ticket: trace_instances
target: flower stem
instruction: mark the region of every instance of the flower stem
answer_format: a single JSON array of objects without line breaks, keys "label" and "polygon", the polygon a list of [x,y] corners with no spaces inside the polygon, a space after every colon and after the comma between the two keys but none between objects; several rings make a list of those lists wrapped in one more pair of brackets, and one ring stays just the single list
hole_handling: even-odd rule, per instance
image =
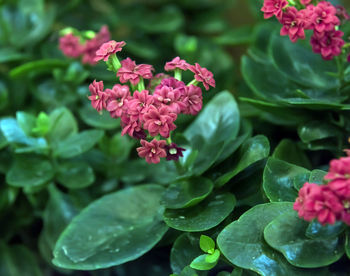
[{"label": "flower stem", "polygon": [[195,79],[192,80],[192,81],[187,84],[187,86],[192,85],[193,85],[197,86],[199,82]]},{"label": "flower stem", "polygon": [[119,60],[116,55],[117,54],[114,54],[110,56],[111,63],[113,68],[113,71],[116,72],[120,69],[121,65],[120,61]]},{"label": "flower stem", "polygon": [[143,78],[140,78],[140,80],[137,86],[138,91],[146,90],[145,89],[145,87]]},{"label": "flower stem", "polygon": [[174,78],[180,81],[182,80],[182,70],[177,68],[176,68],[174,72]]}]

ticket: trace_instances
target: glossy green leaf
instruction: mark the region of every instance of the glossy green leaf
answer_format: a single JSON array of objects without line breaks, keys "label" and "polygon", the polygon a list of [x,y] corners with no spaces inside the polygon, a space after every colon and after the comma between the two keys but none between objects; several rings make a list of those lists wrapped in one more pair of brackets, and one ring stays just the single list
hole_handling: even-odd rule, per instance
[{"label": "glossy green leaf", "polygon": [[104,132],[100,130],[88,130],[75,134],[62,141],[57,142],[57,148],[54,148],[54,153],[57,157],[64,158],[70,158],[81,154],[89,150],[101,139],[104,134]]},{"label": "glossy green leaf", "polygon": [[167,208],[174,209],[187,208],[193,206],[197,204],[207,197],[211,192],[213,188],[213,182],[209,179],[201,177],[194,177],[189,179],[184,180],[171,184],[164,193],[162,199],[162,204]]},{"label": "glossy green leaf", "polygon": [[315,237],[311,239],[305,236],[306,231],[309,223],[299,218],[297,211],[291,210],[279,216],[269,223],[264,230],[264,236],[267,243],[274,248],[282,253],[291,264],[298,267],[309,268],[316,268],[326,266],[335,262],[341,258],[344,253],[344,240],[340,237]]},{"label": "glossy green leaf", "polygon": [[311,222],[310,223],[307,228],[305,234],[306,236],[312,239],[323,238],[330,238],[335,237],[339,235],[346,229],[346,225],[342,222],[341,221],[337,221],[334,225],[322,225],[316,220],[315,220]]},{"label": "glossy green leaf", "polygon": [[218,249],[214,249],[216,250],[211,254],[207,254],[206,258],[205,259],[206,262],[209,263],[217,263],[219,259],[220,255],[220,251]]},{"label": "glossy green leaf", "polygon": [[303,186],[305,182],[315,183],[320,185],[323,184],[324,184],[324,177],[327,173],[326,171],[315,169],[317,170],[312,170],[309,175],[309,177],[306,181],[303,177],[299,180],[301,181],[294,181],[294,185],[295,189],[300,190]]},{"label": "glossy green leaf", "polygon": [[57,177],[57,181],[64,186],[70,189],[79,189],[87,187],[91,185],[95,180],[93,169],[86,163],[82,162],[64,162],[59,165]]},{"label": "glossy green leaf", "polygon": [[215,248],[215,243],[213,239],[208,236],[204,235],[201,235],[199,244],[201,249],[202,250],[207,253],[209,252],[207,251],[213,251]]},{"label": "glossy green leaf", "polygon": [[348,258],[350,259],[350,235],[349,231],[347,231],[346,236],[345,247],[345,251]]},{"label": "glossy green leaf", "polygon": [[6,181],[9,185],[17,187],[27,188],[36,187],[40,186],[48,182],[53,178],[54,174],[54,170],[50,162],[46,159],[39,156],[30,156],[25,155],[21,156],[18,156],[15,161],[6,175]]},{"label": "glossy green leaf", "polygon": [[36,122],[36,117],[33,115],[25,112],[19,111],[16,114],[16,116],[17,122],[20,128],[24,131],[27,136],[31,136],[33,134],[32,131],[35,126]]},{"label": "glossy green leaf", "polygon": [[56,109],[49,115],[51,123],[51,128],[48,137],[51,141],[58,142],[56,141],[61,141],[78,132],[78,126],[73,114],[66,108],[60,108]]},{"label": "glossy green leaf", "polygon": [[235,156],[236,161],[232,166],[230,171],[221,176],[215,181],[215,185],[219,187],[225,184],[236,175],[254,163],[260,160],[265,158],[269,155],[270,149],[269,141],[266,137],[262,135],[257,136],[253,137],[244,142],[239,151],[237,157]]},{"label": "glossy green leaf", "polygon": [[47,73],[52,71],[53,69],[58,68],[66,68],[68,64],[64,61],[57,59],[46,59],[48,60],[43,59],[43,60],[34,61],[23,64],[11,70],[9,74],[11,78],[18,78],[23,77],[30,74],[34,74]]},{"label": "glossy green leaf", "polygon": [[190,267],[197,270],[209,270],[216,266],[216,262],[212,263],[210,263],[206,262],[206,258],[208,255],[209,254],[204,254],[202,255],[201,255],[196,258],[191,262]]},{"label": "glossy green leaf", "polygon": [[120,120],[115,118],[111,118],[108,112],[104,111],[101,115],[94,109],[90,106],[86,106],[80,109],[79,110],[79,114],[81,118],[84,122],[85,123],[90,126],[103,129],[117,129],[120,124]]},{"label": "glossy green leaf", "polygon": [[[188,127],[184,133],[185,138],[189,141],[191,141],[191,146],[192,150],[198,150],[198,154],[192,169],[193,174],[199,175],[210,167],[220,155],[227,141],[230,141],[236,137],[239,130],[240,120],[238,108],[233,96],[228,91],[224,91],[216,95],[204,108],[193,123]],[[186,160],[184,157],[184,163]]]},{"label": "glossy green leaf", "polygon": [[343,135],[341,131],[336,127],[327,123],[319,121],[312,121],[306,123],[302,125],[298,128],[298,133],[300,138],[304,143],[308,143],[313,141],[331,137],[339,136]]},{"label": "glossy green leaf", "polygon": [[0,49],[0,63],[4,63],[9,62],[20,60],[24,60],[28,59],[29,56],[25,54],[19,52],[12,48],[8,47],[9,48],[4,48]]},{"label": "glossy green leaf", "polygon": [[270,201],[274,202],[283,201],[287,201],[294,202],[298,194],[296,188],[295,190],[295,185],[302,185],[309,180],[310,171],[301,167],[294,165],[278,159],[273,158],[269,158],[264,170],[263,179],[263,187],[266,194]]},{"label": "glossy green leaf", "polygon": [[64,268],[83,270],[91,270],[105,268],[118,265],[135,259],[149,251],[162,237],[168,229],[162,220],[161,214],[162,208],[159,203],[161,195],[165,189],[160,186],[154,185],[144,185],[136,187],[129,188],[105,196],[93,202],[89,205],[78,215],[74,218],[61,235],[55,246],[53,263],[57,266]]},{"label": "glossy green leaf", "polygon": [[235,197],[231,194],[228,193],[224,194],[214,195],[209,197],[197,205],[190,208],[180,209],[166,209],[164,213],[164,220],[168,226],[181,231],[195,232],[204,231],[212,228],[216,226],[222,222],[233,210],[236,202]]},{"label": "glossy green leaf", "polygon": [[4,242],[0,242],[0,275],[22,275],[39,276],[43,275],[34,254],[26,247],[22,245],[17,245],[7,246]]}]

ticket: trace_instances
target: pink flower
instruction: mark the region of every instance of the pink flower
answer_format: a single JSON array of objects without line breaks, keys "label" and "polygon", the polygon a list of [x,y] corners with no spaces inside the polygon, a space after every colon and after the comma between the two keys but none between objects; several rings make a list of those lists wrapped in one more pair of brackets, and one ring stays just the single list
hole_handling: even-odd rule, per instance
[{"label": "pink flower", "polygon": [[59,47],[60,49],[63,53],[65,55],[68,57],[76,58],[80,56],[82,53],[83,47],[80,43],[79,41],[79,37],[75,36],[71,33],[64,36],[59,39]]},{"label": "pink flower", "polygon": [[327,60],[331,60],[335,56],[337,56],[341,54],[341,49],[342,47],[345,43],[342,37],[345,34],[341,31],[337,31],[333,30],[334,31],[324,32],[322,33],[314,32],[310,42],[312,46],[312,48],[315,53],[319,53],[321,54],[323,59]]},{"label": "pink flower", "polygon": [[189,70],[190,70],[195,74],[195,78],[198,82],[202,82],[206,90],[209,90],[209,86],[215,87],[215,81],[213,77],[213,73],[206,69],[207,68],[203,68],[197,63],[194,64],[196,65],[190,65]]},{"label": "pink flower", "polygon": [[339,19],[336,15],[337,11],[335,7],[330,3],[325,1],[321,1],[313,8],[312,13],[311,19],[312,25],[315,31],[319,32],[330,31],[334,30],[335,26],[340,24],[340,20]]},{"label": "pink flower", "polygon": [[189,85],[191,86],[186,87],[186,95],[184,99],[184,101],[187,107],[186,108],[184,111],[184,114],[188,114],[195,115],[199,113],[199,112],[202,108],[202,92],[201,88],[193,85]]},{"label": "pink flower", "polygon": [[179,81],[173,78],[165,79],[156,87],[153,96],[155,101],[155,105],[159,106],[163,104],[169,107],[170,111],[178,114],[185,110],[187,106],[183,100],[185,96],[186,85],[181,81]]},{"label": "pink flower", "polygon": [[337,11],[336,15],[343,21],[342,23],[344,23],[344,21],[346,21],[350,20],[350,16],[346,10],[343,6],[338,5],[335,7]]},{"label": "pink flower", "polygon": [[115,118],[120,117],[121,117],[123,113],[126,109],[126,105],[127,101],[131,99],[129,88],[127,85],[123,85],[117,84],[113,86],[113,89],[106,89],[105,91],[108,95],[107,107],[106,108],[110,113],[111,117]]},{"label": "pink flower", "polygon": [[166,63],[165,67],[163,68],[167,71],[171,71],[176,69],[177,68],[185,71],[189,69],[190,64],[189,64],[184,60],[180,59],[180,57],[176,57],[171,61]]},{"label": "pink flower", "polygon": [[157,74],[151,78],[147,88],[149,90],[153,90],[160,84],[163,79],[166,79],[171,77],[172,76],[163,73],[159,73]]},{"label": "pink flower", "polygon": [[144,90],[140,92],[139,91],[135,91],[132,98],[130,100],[129,99],[127,104],[128,114],[132,119],[134,121],[139,119],[142,123],[144,119],[143,116],[146,111],[147,111],[148,107],[152,105],[154,102],[154,96],[150,95],[148,90]]},{"label": "pink flower", "polygon": [[150,106],[147,111],[143,116],[144,120],[144,128],[148,130],[151,136],[155,136],[159,134],[164,137],[167,138],[169,137],[170,131],[174,130],[176,127],[174,123],[172,123],[176,120],[177,116],[176,114],[171,112],[167,106],[162,106],[158,109],[154,106]]},{"label": "pink flower", "polygon": [[110,41],[105,43],[101,45],[101,47],[96,51],[96,55],[95,60],[96,61],[102,60],[107,61],[111,55],[115,54],[117,52],[121,51],[123,46],[127,45],[126,44],[124,41],[118,42],[112,40]]},{"label": "pink flower", "polygon": [[290,39],[292,42],[296,42],[299,38],[303,39],[305,38],[305,34],[304,30],[309,28],[310,24],[309,20],[310,12],[310,11],[306,9],[298,11],[295,7],[291,6],[293,7],[287,7],[280,20],[280,22],[283,26],[280,31],[280,35],[284,36],[288,35]]},{"label": "pink flower", "polygon": [[124,113],[123,112],[121,119],[121,124],[123,129],[121,133],[122,137],[123,136],[126,134],[130,135],[129,136],[134,138],[135,137],[134,135],[142,132],[142,126],[140,121],[132,119],[130,116]]},{"label": "pink flower", "polygon": [[310,4],[312,0],[300,0],[300,2],[301,4],[306,6]]},{"label": "pink flower", "polygon": [[137,85],[139,82],[141,77],[145,79],[151,79],[153,75],[152,76],[153,67],[150,65],[144,64],[136,65],[135,61],[133,61],[129,58],[127,58],[122,61],[121,62],[122,67],[118,70],[117,75],[120,79],[120,83],[125,83],[129,80],[132,85]]},{"label": "pink flower", "polygon": [[284,8],[288,5],[288,1],[286,0],[264,0],[264,3],[262,8],[261,9],[264,13],[264,18],[266,19],[270,18],[275,15],[277,19],[280,19],[282,17],[283,9]]},{"label": "pink flower", "polygon": [[329,171],[326,175],[325,178],[327,180],[331,180],[328,184],[328,185],[332,191],[342,198],[350,198],[350,157],[344,157],[339,159],[335,159],[330,162],[330,166]]},{"label": "pink flower", "polygon": [[334,224],[337,219],[340,218],[341,213],[344,209],[343,205],[339,199],[326,185],[320,186],[316,184],[312,183],[305,183],[303,187],[299,191],[299,196],[296,200],[293,206],[294,210],[298,211],[299,216],[307,221],[312,221],[315,217],[322,225],[327,224]]},{"label": "pink flower", "polygon": [[162,158],[166,157],[166,152],[164,148],[166,144],[166,141],[153,139],[150,143],[145,140],[141,140],[140,142],[142,146],[142,147],[137,148],[138,155],[141,157],[146,159],[146,162],[151,163],[158,163],[160,162],[160,158]]},{"label": "pink flower", "polygon": [[106,109],[106,102],[108,98],[108,96],[103,90],[104,88],[103,81],[96,82],[96,80],[94,80],[92,84],[89,85],[89,89],[91,93],[91,96],[87,97],[91,100],[91,103],[94,109],[96,109],[99,113],[102,109]]}]

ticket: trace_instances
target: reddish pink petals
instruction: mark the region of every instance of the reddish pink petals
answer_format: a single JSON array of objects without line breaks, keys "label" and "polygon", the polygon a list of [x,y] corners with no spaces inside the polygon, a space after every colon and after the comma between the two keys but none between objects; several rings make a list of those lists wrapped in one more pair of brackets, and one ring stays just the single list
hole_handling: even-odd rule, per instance
[{"label": "reddish pink petals", "polygon": [[299,196],[296,200],[293,206],[294,210],[298,211],[299,217],[303,218],[308,221],[310,221],[316,218],[322,225],[327,224],[334,224],[336,220],[340,218],[341,214],[344,209],[342,203],[336,195],[326,185],[320,186],[313,183],[305,183],[303,187],[299,191]]},{"label": "reddish pink petals", "polygon": [[154,96],[150,95],[148,90],[144,90],[140,92],[136,91],[135,91],[132,98],[129,100],[127,105],[128,111],[127,111],[129,116],[134,120],[138,120],[142,122],[144,121],[143,116],[146,111],[147,111],[148,107],[152,105],[154,102]]},{"label": "reddish pink petals", "polygon": [[107,61],[111,55],[116,54],[114,53],[119,52],[123,49],[121,48],[127,44],[123,41],[119,42],[112,40],[110,41],[105,43],[101,45],[101,47],[96,51],[96,55],[95,60],[96,61],[102,60]]},{"label": "reddish pink petals", "polygon": [[202,92],[201,88],[193,85],[189,85],[191,86],[186,87],[185,97],[184,100],[183,100],[186,105],[186,109],[184,110],[184,114],[188,114],[195,115],[199,113],[199,112],[202,108]]},{"label": "reddish pink petals", "polygon": [[334,31],[324,32],[322,33],[314,32],[310,42],[312,46],[312,48],[315,53],[319,53],[321,54],[323,59],[327,60],[331,60],[335,56],[337,56],[341,54],[342,47],[345,43],[343,39],[342,38],[344,34],[342,31],[338,31],[332,30]]},{"label": "reddish pink petals", "polygon": [[125,83],[129,81],[134,86],[138,84],[140,80],[141,77],[145,79],[151,79],[153,75],[152,76],[153,67],[150,65],[144,64],[136,65],[135,61],[133,61],[129,58],[127,58],[122,61],[121,62],[122,67],[118,70],[117,75],[120,79],[120,83]]},{"label": "reddish pink petals", "polygon": [[335,26],[340,24],[340,20],[339,19],[336,15],[337,11],[335,7],[330,3],[325,1],[322,1],[317,4],[317,6],[313,7],[312,12],[311,20],[313,28],[315,31],[320,32],[330,31],[334,30]]},{"label": "reddish pink petals", "polygon": [[106,89],[105,91],[108,95],[107,107],[106,108],[110,113],[111,117],[116,118],[121,117],[126,110],[127,106],[127,102],[132,99],[130,95],[129,87],[126,85],[115,84],[117,85],[114,85],[113,89]]},{"label": "reddish pink petals", "polygon": [[267,19],[275,15],[277,19],[280,19],[282,17],[283,9],[284,8],[288,5],[288,1],[286,0],[264,0],[264,3],[262,8],[261,9],[264,13],[264,18]]},{"label": "reddish pink petals", "polygon": [[103,90],[104,88],[103,81],[98,82],[97,83],[95,79],[92,84],[89,85],[89,89],[91,94],[92,95],[88,97],[91,101],[91,103],[94,109],[95,109],[99,112],[104,109],[106,109],[106,102],[108,98],[108,96]]},{"label": "reddish pink petals", "polygon": [[176,114],[171,112],[167,106],[161,106],[159,109],[154,106],[150,106],[147,111],[143,116],[144,120],[144,128],[148,130],[151,136],[155,136],[159,134],[164,137],[168,138],[171,130],[172,132],[176,127],[174,123],[175,119],[176,121],[177,116]]},{"label": "reddish pink petals", "polygon": [[310,4],[312,0],[300,0],[300,3],[306,6]]},{"label": "reddish pink petals", "polygon": [[63,53],[65,55],[68,57],[76,58],[80,56],[82,54],[83,48],[79,41],[79,37],[77,37],[72,34],[67,34],[59,39],[59,47],[60,49]]},{"label": "reddish pink petals", "polygon": [[190,64],[189,64],[184,60],[180,59],[180,57],[176,57],[171,61],[166,63],[165,67],[163,68],[167,71],[171,71],[177,69],[177,68],[185,71],[189,69]]},{"label": "reddish pink petals", "polygon": [[330,162],[330,166],[329,171],[325,177],[325,179],[330,180],[331,180],[328,184],[328,185],[333,192],[337,194],[340,198],[344,199],[346,198],[350,198],[350,157],[344,157],[339,159],[335,159]]},{"label": "reddish pink petals", "polygon": [[215,81],[213,77],[213,73],[208,70],[207,69],[202,67],[197,63],[194,64],[196,65],[192,65],[188,68],[195,74],[194,78],[199,82],[202,82],[206,90],[209,90],[209,86],[215,87]]},{"label": "reddish pink petals", "polygon": [[137,148],[138,155],[141,157],[146,159],[146,162],[151,163],[158,163],[160,162],[160,158],[163,158],[167,156],[165,149],[166,143],[166,141],[153,139],[150,143],[145,140],[141,140],[140,142],[142,146],[142,147]]}]

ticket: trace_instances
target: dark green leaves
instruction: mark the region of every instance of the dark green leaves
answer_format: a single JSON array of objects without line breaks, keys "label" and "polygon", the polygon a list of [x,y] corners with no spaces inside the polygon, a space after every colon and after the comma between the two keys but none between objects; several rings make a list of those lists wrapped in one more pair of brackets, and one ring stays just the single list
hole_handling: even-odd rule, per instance
[{"label": "dark green leaves", "polygon": [[111,118],[108,112],[106,112],[106,111],[101,114],[100,114],[94,109],[90,106],[85,106],[87,107],[84,107],[79,110],[79,114],[81,118],[87,125],[98,128],[105,129],[113,129],[117,128],[120,124],[120,121],[114,118]]},{"label": "dark green leaves", "polygon": [[185,152],[186,156],[192,151],[198,150],[198,154],[195,160],[192,168],[190,168],[193,174],[198,175],[206,170],[218,159],[226,144],[232,142],[236,137],[238,133],[240,123],[239,112],[235,101],[232,95],[228,92],[224,91],[214,97],[204,108],[193,123],[188,127],[184,133],[184,135],[191,144],[191,151]]},{"label": "dark green leaves", "polygon": [[137,258],[151,249],[162,237],[167,230],[167,228],[161,217],[162,209],[159,203],[161,195],[164,190],[162,187],[154,185],[142,185],[142,186],[125,189],[115,193],[107,195],[92,203],[82,211],[79,215],[75,217],[62,234],[57,242],[54,252],[54,258],[53,263],[59,267],[82,270],[91,270],[109,267],[124,263]]},{"label": "dark green leaves", "polygon": [[174,183],[170,185],[164,193],[162,199],[162,203],[166,208],[177,209],[182,208],[186,208],[197,204],[201,201],[207,196],[209,195],[213,188],[213,184],[211,180],[201,177],[196,177],[198,178],[193,178]]},{"label": "dark green leaves", "polygon": [[57,181],[61,184],[70,189],[77,189],[84,188],[90,185],[94,182],[95,178],[93,170],[89,165],[83,162],[66,162],[61,164],[60,165],[58,171],[57,177]]},{"label": "dark green leaves", "polygon": [[70,158],[81,154],[89,150],[101,139],[103,135],[103,131],[97,130],[87,130],[71,136],[64,140],[57,143],[57,148],[54,149],[55,156],[62,158]]},{"label": "dark green leaves", "polygon": [[181,231],[195,232],[204,231],[212,228],[216,226],[221,222],[233,211],[236,201],[233,195],[228,193],[224,194],[220,194],[209,197],[194,207],[182,209],[166,209],[164,216],[164,220],[168,226]]}]

